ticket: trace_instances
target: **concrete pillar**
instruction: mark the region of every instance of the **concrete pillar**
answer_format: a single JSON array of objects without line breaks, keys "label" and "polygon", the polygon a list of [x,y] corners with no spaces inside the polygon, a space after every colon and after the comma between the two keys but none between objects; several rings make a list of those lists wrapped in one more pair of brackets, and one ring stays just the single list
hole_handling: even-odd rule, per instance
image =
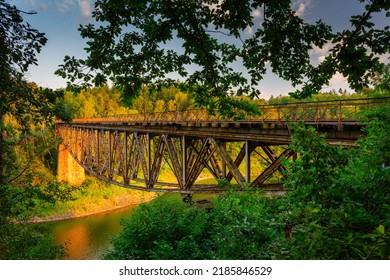
[{"label": "concrete pillar", "polygon": [[74,159],[70,153],[63,144],[60,144],[58,148],[58,158],[57,173],[57,177],[59,182],[67,182],[72,185],[80,185],[84,182],[85,178],[85,172],[83,167]]}]

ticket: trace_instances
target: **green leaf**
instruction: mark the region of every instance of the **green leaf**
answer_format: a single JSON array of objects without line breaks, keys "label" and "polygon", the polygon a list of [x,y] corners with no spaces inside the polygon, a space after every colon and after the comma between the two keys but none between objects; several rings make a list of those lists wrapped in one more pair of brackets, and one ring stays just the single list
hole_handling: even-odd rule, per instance
[{"label": "green leaf", "polygon": [[376,232],[382,235],[386,234],[385,233],[385,227],[383,225],[379,225],[375,230]]}]

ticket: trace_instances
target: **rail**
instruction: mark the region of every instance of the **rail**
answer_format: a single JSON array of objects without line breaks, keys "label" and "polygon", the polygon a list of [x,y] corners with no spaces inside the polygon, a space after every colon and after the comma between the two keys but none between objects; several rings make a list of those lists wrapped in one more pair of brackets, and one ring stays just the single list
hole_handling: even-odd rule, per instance
[{"label": "rail", "polygon": [[173,111],[157,113],[135,114],[88,118],[78,118],[73,120],[73,123],[85,123],[94,124],[102,123],[106,124],[123,123],[188,123],[217,122],[251,122],[264,123],[271,122],[276,123],[304,121],[315,124],[337,123],[339,124],[351,122],[356,124],[359,113],[370,108],[389,103],[390,97],[382,97],[380,98],[371,98],[306,102],[301,102],[273,105],[260,105],[259,108],[261,112],[261,116],[246,116],[243,120],[227,119],[223,119],[216,113],[212,115],[208,114],[207,109],[194,109],[186,111]]}]

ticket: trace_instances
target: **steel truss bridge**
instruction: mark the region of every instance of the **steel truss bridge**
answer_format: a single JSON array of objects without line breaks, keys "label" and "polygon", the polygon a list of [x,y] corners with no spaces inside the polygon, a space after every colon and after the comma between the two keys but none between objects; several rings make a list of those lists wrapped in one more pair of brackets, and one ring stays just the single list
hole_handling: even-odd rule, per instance
[{"label": "steel truss bridge", "polygon": [[[72,123],[57,123],[57,129],[66,147],[74,158],[86,171],[100,179],[121,186],[139,190],[188,193],[197,192],[213,192],[225,190],[216,183],[223,181],[235,184],[241,189],[249,186],[271,190],[284,190],[279,179],[289,175],[282,163],[283,159],[294,159],[298,156],[288,146],[291,141],[291,123],[305,121],[306,125],[315,126],[318,131],[327,133],[327,142],[332,145],[354,146],[362,131],[363,124],[359,123],[356,115],[367,109],[389,103],[390,98],[361,99],[294,103],[283,105],[260,105],[261,117],[248,117],[244,120],[238,121],[227,119],[223,120],[216,115],[209,116],[205,110],[197,109],[188,111],[117,116],[94,118],[74,119]],[[200,179],[206,176],[214,178],[214,183],[202,184]],[[172,175],[169,180],[163,181],[166,176],[160,176],[167,168]]]}]

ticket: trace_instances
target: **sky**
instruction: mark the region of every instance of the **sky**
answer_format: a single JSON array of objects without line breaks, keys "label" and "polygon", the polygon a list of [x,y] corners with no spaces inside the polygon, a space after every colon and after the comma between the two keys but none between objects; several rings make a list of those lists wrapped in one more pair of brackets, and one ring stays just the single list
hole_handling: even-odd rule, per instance
[{"label": "sky", "polygon": [[[67,86],[65,80],[53,74],[63,62],[65,55],[75,56],[77,58],[85,58],[86,54],[84,50],[85,42],[80,36],[77,28],[82,25],[94,22],[91,15],[92,13],[94,0],[10,0],[9,2],[24,11],[36,11],[36,15],[26,15],[24,19],[41,32],[45,33],[48,41],[38,56],[38,65],[30,68],[26,78],[42,87],[59,88]],[[340,31],[351,26],[349,20],[351,15],[361,14],[365,6],[358,0],[292,0],[292,6],[297,14],[307,22],[312,23],[320,19],[332,26],[333,30]],[[259,84],[259,89],[262,93],[260,97],[267,99],[271,96],[285,95],[294,90],[290,83],[279,78],[270,71]],[[345,78],[337,73],[330,82],[329,86],[324,86],[323,91],[343,89],[351,92]],[[329,44],[322,49],[315,48],[311,53],[311,59],[314,64],[319,62],[326,55]],[[389,25],[388,19],[382,14],[374,17],[374,22],[379,26]],[[262,15],[262,10],[254,10],[251,15],[260,22]],[[251,34],[254,30],[249,27],[244,31],[247,35]],[[388,63],[388,56],[380,58]]]}]

